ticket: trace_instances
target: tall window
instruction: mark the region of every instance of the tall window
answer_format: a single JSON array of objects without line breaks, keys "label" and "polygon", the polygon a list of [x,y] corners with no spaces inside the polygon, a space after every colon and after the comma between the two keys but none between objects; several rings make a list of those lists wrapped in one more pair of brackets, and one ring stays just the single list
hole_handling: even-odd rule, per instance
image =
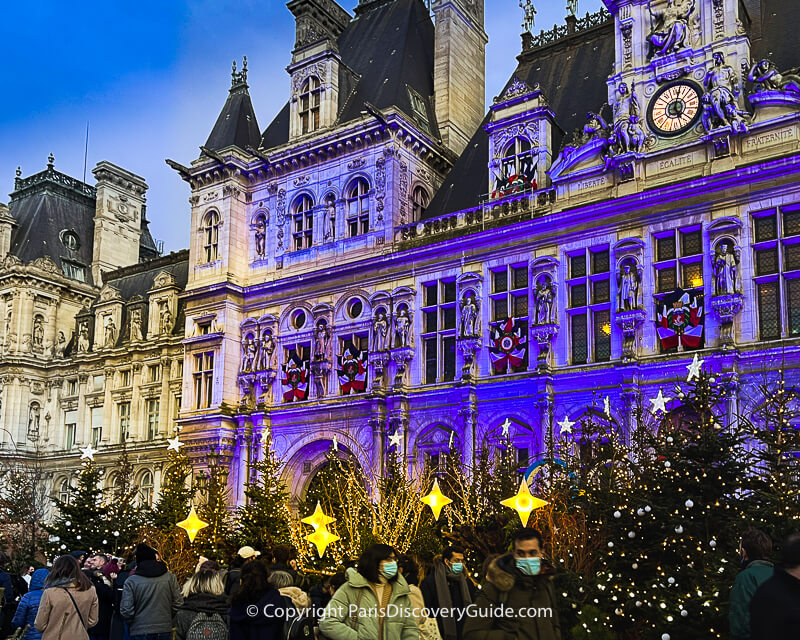
[{"label": "tall window", "polygon": [[120,379],[119,377],[120,382],[119,387],[127,387],[131,386],[131,369],[126,369],[121,371],[120,372]]},{"label": "tall window", "polygon": [[157,382],[161,380],[162,368],[160,364],[153,364],[148,367],[149,381],[152,382]]},{"label": "tall window", "polygon": [[95,407],[91,409],[91,443],[92,447],[97,448],[101,442],[102,438],[103,418],[103,407]]},{"label": "tall window", "polygon": [[119,436],[120,442],[125,442],[128,438],[130,434],[131,405],[130,402],[122,402],[118,404],[118,414]]},{"label": "tall window", "polygon": [[412,198],[413,202],[413,219],[417,221],[421,220],[424,215],[430,200],[428,193],[422,186],[417,186],[414,190]]},{"label": "tall window", "polygon": [[210,211],[205,215],[203,225],[204,256],[206,264],[218,260],[219,233],[220,219],[218,213],[214,211]]},{"label": "tall window", "polygon": [[142,474],[139,483],[139,487],[141,500],[141,504],[149,506],[152,505],[154,485],[152,472],[147,471]]},{"label": "tall window", "polygon": [[568,306],[571,352],[571,364],[586,364],[591,359],[595,362],[609,361],[611,357],[610,265],[609,247],[606,245],[568,255],[569,276],[567,282],[569,295]]},{"label": "tall window", "polygon": [[756,279],[759,335],[762,340],[769,340],[800,335],[800,206],[785,207],[779,215],[773,210],[753,215],[753,229]]},{"label": "tall window", "polygon": [[530,141],[522,137],[516,137],[505,149],[502,160],[503,177],[506,181],[505,188],[510,192],[520,191],[531,188],[536,188],[534,168],[534,163]]},{"label": "tall window", "polygon": [[293,208],[293,219],[294,229],[293,234],[295,250],[301,250],[311,247],[313,242],[313,202],[310,196],[303,194],[296,199]]},{"label": "tall window", "polygon": [[[491,271],[490,318],[493,324],[492,333],[492,342],[496,339],[497,332],[504,334],[510,329],[513,335],[526,336],[529,316],[528,281],[529,274],[527,264],[517,265],[511,264]],[[509,341],[504,336],[499,346],[509,357],[496,362],[492,361],[493,373],[500,374],[512,372],[519,372],[527,370],[529,359],[528,348],[509,347]],[[513,325],[503,322],[513,318]],[[521,356],[521,363],[516,357]]]},{"label": "tall window", "polygon": [[193,373],[194,391],[194,409],[209,408],[212,403],[214,363],[214,352],[206,352],[194,355],[194,369]]},{"label": "tall window", "polygon": [[350,237],[367,233],[369,229],[369,185],[365,179],[361,178],[356,178],[351,184],[348,190],[347,205],[347,221]]},{"label": "tall window", "polygon": [[367,333],[353,333],[339,336],[339,354],[344,355],[349,351],[352,357],[357,360],[363,357],[360,365],[352,360],[341,360],[341,371],[339,375],[339,395],[346,395],[366,391],[367,378],[366,365],[366,358],[369,348],[369,337]]},{"label": "tall window", "polygon": [[151,441],[155,439],[158,433],[160,406],[160,399],[146,399],[146,419],[147,431],[146,435],[147,441]]},{"label": "tall window", "polygon": [[62,480],[59,486],[59,491],[58,498],[60,502],[65,504],[69,504],[70,494],[70,486],[69,481],[65,479],[66,480]]},{"label": "tall window", "polygon": [[67,390],[66,395],[71,396],[78,395],[78,379],[71,379],[67,381]]},{"label": "tall window", "polygon": [[64,415],[65,425],[65,449],[69,450],[73,449],[76,443],[77,427],[77,411],[73,410],[69,411],[66,411]]},{"label": "tall window", "polygon": [[455,380],[456,370],[456,285],[455,279],[445,279],[423,284],[423,332],[422,336],[425,367],[425,384],[438,382]]},{"label": "tall window", "polygon": [[315,131],[320,127],[320,98],[321,90],[319,78],[311,76],[303,83],[299,97],[300,105],[299,111],[301,124],[301,133],[304,134]]}]

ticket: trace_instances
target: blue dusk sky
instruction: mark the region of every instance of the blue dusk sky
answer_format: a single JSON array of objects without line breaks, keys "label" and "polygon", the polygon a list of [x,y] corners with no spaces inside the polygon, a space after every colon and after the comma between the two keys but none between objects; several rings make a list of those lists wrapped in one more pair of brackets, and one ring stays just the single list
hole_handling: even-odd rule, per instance
[{"label": "blue dusk sky", "polygon": [[[91,168],[105,159],[144,177],[150,188],[147,194],[149,225],[156,239],[164,241],[166,252],[188,247],[189,187],[163,162],[166,157],[187,165],[198,155],[228,94],[231,60],[248,56],[250,92],[262,131],[285,103],[290,85],[286,71],[294,41],[294,21],[282,0],[140,0],[136,2],[71,2],[41,1],[7,3],[0,28],[0,54],[4,95],[0,109],[0,202],[7,202],[18,165],[25,176],[44,170],[48,153],[54,153],[56,169],[79,179],[83,178],[86,125],[89,120],[87,182],[94,183]],[[501,90],[515,68],[520,46],[522,14],[518,0],[486,0],[487,62],[487,104]],[[537,11],[535,31],[564,21],[566,0],[535,0]],[[579,14],[600,9],[601,0],[580,0]],[[338,0],[350,12],[358,1]]]}]

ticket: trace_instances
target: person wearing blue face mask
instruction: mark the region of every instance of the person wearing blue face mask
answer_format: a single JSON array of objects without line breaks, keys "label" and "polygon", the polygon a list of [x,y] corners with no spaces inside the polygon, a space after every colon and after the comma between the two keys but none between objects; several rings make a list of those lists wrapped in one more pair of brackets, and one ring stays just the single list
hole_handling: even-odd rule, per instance
[{"label": "person wearing blue face mask", "polygon": [[433,569],[423,581],[420,588],[426,606],[435,616],[443,640],[462,640],[463,628],[465,617],[452,613],[465,610],[474,600],[476,589],[472,581],[468,579],[464,563],[464,548],[451,546],[444,549],[440,560],[436,562]]},{"label": "person wearing blue face mask", "polygon": [[553,567],[543,556],[543,539],[539,532],[531,528],[522,528],[516,532],[513,538],[511,552],[496,558],[489,563],[483,587],[468,615],[464,628],[464,640],[561,640],[556,596],[551,577],[555,572]]},{"label": "person wearing blue face mask", "polygon": [[398,571],[397,555],[393,547],[383,544],[373,544],[365,550],[359,559],[357,570],[349,572],[347,582],[338,589],[319,620],[319,632],[330,640],[353,640],[360,638],[375,640],[419,640],[419,632],[410,597],[409,585]]}]

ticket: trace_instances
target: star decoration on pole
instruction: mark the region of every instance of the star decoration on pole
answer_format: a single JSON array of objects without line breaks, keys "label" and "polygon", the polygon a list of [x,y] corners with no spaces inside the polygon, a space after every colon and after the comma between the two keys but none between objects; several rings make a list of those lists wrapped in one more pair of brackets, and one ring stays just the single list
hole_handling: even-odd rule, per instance
[{"label": "star decoration on pole", "polygon": [[576,423],[570,420],[568,416],[565,416],[563,420],[557,423],[560,428],[560,432],[563,436],[563,434],[572,434],[572,428]]},{"label": "star decoration on pole", "polygon": [[666,407],[666,403],[672,399],[669,397],[664,397],[663,393],[661,389],[660,389],[657,397],[649,400],[653,405],[651,412],[654,416],[659,410],[663,413],[667,413]]},{"label": "star decoration on pole", "polygon": [[93,448],[91,444],[85,448],[78,448],[81,453],[80,460],[87,459],[94,462],[94,455],[99,451]]},{"label": "star decoration on pole", "polygon": [[436,520],[438,520],[441,514],[442,509],[453,501],[442,493],[438,483],[438,479],[436,479],[430,493],[422,498],[421,499],[422,503],[428,505],[431,509]]},{"label": "star decoration on pole", "polygon": [[523,528],[527,525],[530,515],[533,511],[542,507],[548,504],[548,502],[540,499],[531,494],[526,480],[522,478],[518,493],[514,496],[505,500],[501,501],[502,505],[516,510],[521,519]]},{"label": "star decoration on pole", "polygon": [[326,528],[328,524],[332,524],[335,520],[334,518],[326,515],[323,511],[320,502],[318,501],[314,512],[312,515],[301,520],[302,523],[312,525],[316,532],[322,528]]},{"label": "star decoration on pole", "polygon": [[510,429],[511,423],[509,418],[507,418],[501,426],[502,430],[502,436],[507,439],[510,435]]},{"label": "star decoration on pole", "polygon": [[200,519],[196,513],[194,505],[192,505],[190,512],[186,519],[180,522],[178,522],[176,526],[180,527],[186,531],[191,543],[193,543],[194,540],[199,531],[210,525]]},{"label": "star decoration on pole", "polygon": [[699,378],[704,360],[698,358],[697,352],[696,354],[695,352],[692,363],[686,367],[689,372],[687,378],[687,382],[690,382],[695,379]]},{"label": "star decoration on pole", "polygon": [[307,540],[315,545],[319,556],[322,557],[325,553],[328,546],[341,538],[339,536],[328,531],[326,527],[322,527],[322,528],[307,536],[306,537]]},{"label": "star decoration on pole", "polygon": [[609,395],[604,398],[604,411],[605,415],[609,418],[611,418],[611,414],[610,401]]},{"label": "star decoration on pole", "polygon": [[173,450],[180,453],[180,448],[184,443],[179,440],[179,436],[177,434],[176,437],[172,439],[167,438],[168,445],[167,450]]},{"label": "star decoration on pole", "polygon": [[401,444],[402,437],[401,433],[398,429],[394,434],[389,437],[389,447],[395,447],[399,451]]}]

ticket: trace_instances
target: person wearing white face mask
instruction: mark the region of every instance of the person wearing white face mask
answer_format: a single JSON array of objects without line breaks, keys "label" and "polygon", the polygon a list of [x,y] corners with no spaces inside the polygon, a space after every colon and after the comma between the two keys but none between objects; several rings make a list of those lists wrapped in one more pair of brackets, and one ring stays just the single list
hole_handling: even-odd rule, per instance
[{"label": "person wearing white face mask", "polygon": [[473,602],[477,591],[474,585],[467,577],[464,562],[464,548],[451,546],[445,548],[441,556],[441,560],[436,562],[433,569],[421,583],[420,588],[426,606],[436,618],[443,640],[462,640],[465,617],[457,613],[463,611]]},{"label": "person wearing white face mask", "polygon": [[469,611],[464,628],[464,640],[561,640],[556,596],[551,577],[555,572],[553,565],[543,557],[543,539],[539,532],[531,528],[523,528],[516,532],[513,539],[511,552],[494,559],[489,565],[486,575],[486,581],[476,599],[475,606]]}]

